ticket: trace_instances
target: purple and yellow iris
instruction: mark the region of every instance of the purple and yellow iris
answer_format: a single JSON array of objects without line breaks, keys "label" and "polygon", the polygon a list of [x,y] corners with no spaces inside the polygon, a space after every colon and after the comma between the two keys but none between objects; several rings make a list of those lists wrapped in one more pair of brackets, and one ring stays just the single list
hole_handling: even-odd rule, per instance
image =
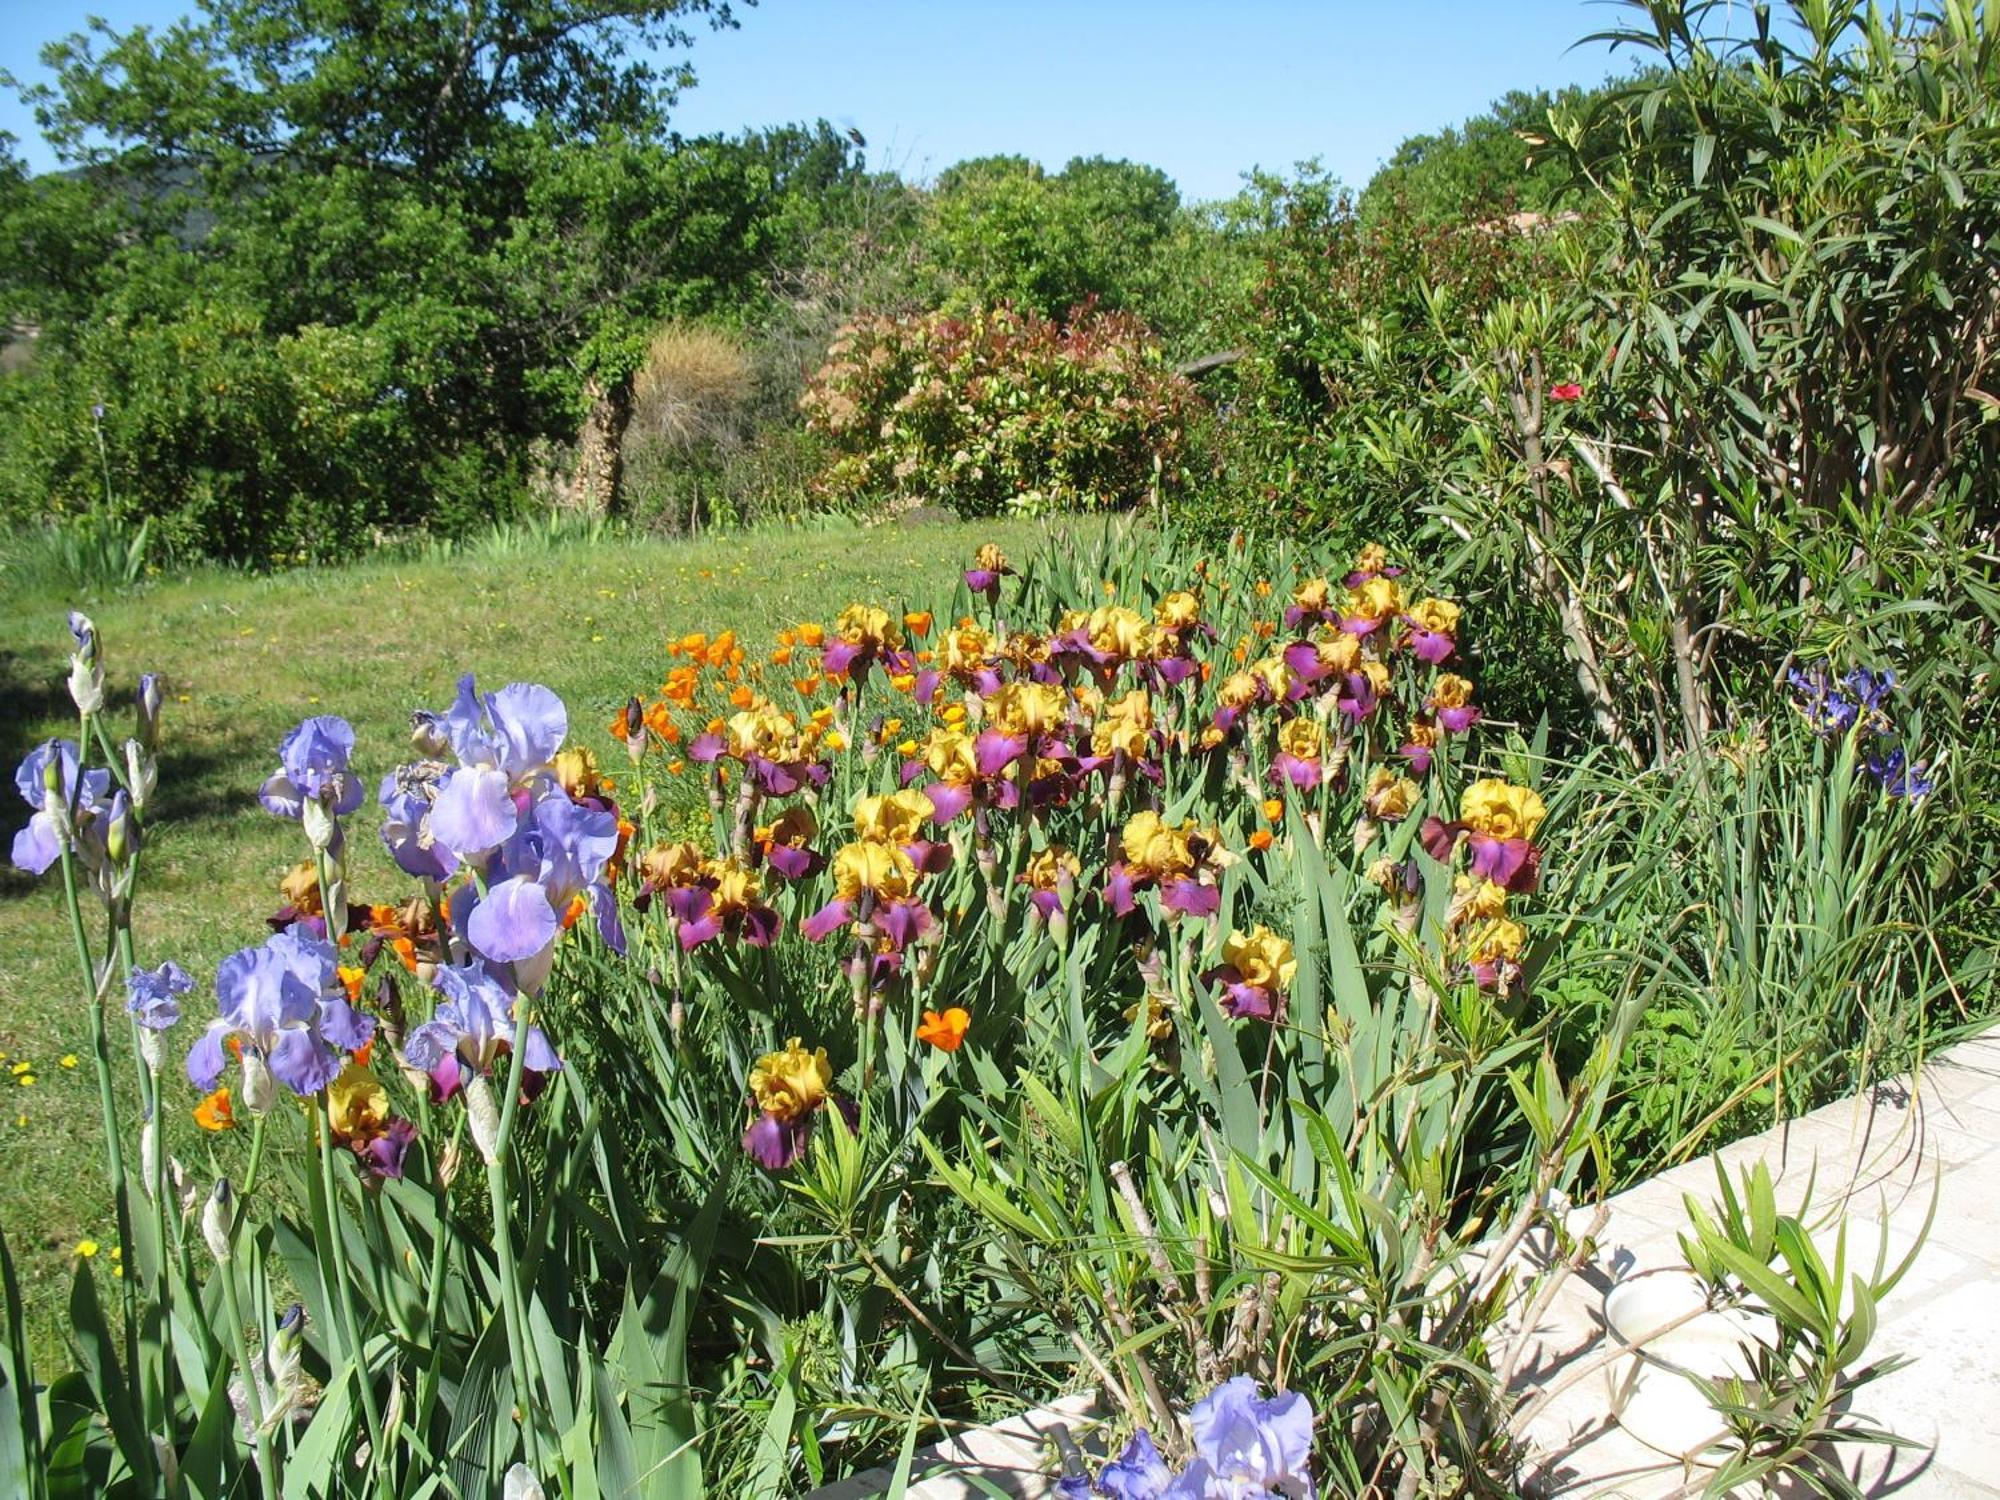
[{"label": "purple and yellow iris", "polygon": [[1216,829],[1203,829],[1189,819],[1177,827],[1167,824],[1156,811],[1144,810],[1127,821],[1120,835],[1120,857],[1107,871],[1105,897],[1115,914],[1125,916],[1135,908],[1137,892],[1156,888],[1162,909],[1171,915],[1212,916],[1220,907],[1220,874],[1227,857]]},{"label": "purple and yellow iris", "polygon": [[1230,1017],[1272,1019],[1278,1012],[1295,979],[1298,966],[1292,944],[1261,923],[1247,933],[1233,929],[1223,945],[1222,963],[1203,973],[1202,981],[1221,990],[1219,1005]]}]

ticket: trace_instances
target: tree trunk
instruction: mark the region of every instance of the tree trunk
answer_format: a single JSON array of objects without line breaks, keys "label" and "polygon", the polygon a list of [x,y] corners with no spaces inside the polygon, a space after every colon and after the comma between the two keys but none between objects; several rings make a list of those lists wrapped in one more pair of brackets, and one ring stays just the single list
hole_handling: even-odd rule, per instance
[{"label": "tree trunk", "polygon": [[630,417],[629,391],[623,383],[608,390],[595,377],[587,378],[584,389],[589,406],[578,434],[574,464],[562,498],[567,509],[591,515],[607,515],[615,503],[622,467],[622,438]]}]

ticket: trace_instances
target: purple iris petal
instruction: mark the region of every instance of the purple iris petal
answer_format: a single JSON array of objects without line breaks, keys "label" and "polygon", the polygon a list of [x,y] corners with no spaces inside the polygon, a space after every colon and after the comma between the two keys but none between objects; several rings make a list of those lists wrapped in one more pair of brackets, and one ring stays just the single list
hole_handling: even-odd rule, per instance
[{"label": "purple iris petal", "polygon": [[1336,706],[1341,712],[1358,721],[1372,713],[1378,703],[1378,696],[1372,683],[1365,673],[1349,673],[1344,676],[1343,686],[1336,700]]},{"label": "purple iris petal", "polygon": [[856,660],[862,653],[863,647],[837,639],[826,642],[822,652],[822,670],[828,676],[838,676],[848,672]]},{"label": "purple iris petal", "polygon": [[1455,647],[1455,642],[1450,635],[1413,626],[1411,633],[1412,650],[1418,659],[1433,665],[1441,663],[1450,657]]},{"label": "purple iris petal", "polygon": [[186,1072],[191,1082],[204,1091],[212,1089],[227,1063],[222,1041],[231,1032],[227,1022],[218,1020],[211,1023],[191,1048],[186,1060]]},{"label": "purple iris petal", "polygon": [[1296,788],[1307,790],[1317,787],[1323,778],[1324,767],[1318,759],[1306,759],[1281,751],[1274,758],[1268,774],[1273,781],[1287,781]]},{"label": "purple iris petal", "polygon": [[899,950],[907,947],[933,925],[931,913],[921,901],[899,900],[886,903],[876,914],[875,922],[880,931],[887,937],[892,947]]},{"label": "purple iris petal", "polygon": [[1468,841],[1470,852],[1469,869],[1473,876],[1486,879],[1511,891],[1530,891],[1537,884],[1540,850],[1527,839],[1500,840],[1475,836]]},{"label": "purple iris petal", "polygon": [[1418,776],[1427,775],[1432,763],[1433,751],[1431,747],[1414,743],[1403,745],[1399,753],[1409,761],[1412,772]]},{"label": "purple iris petal", "polygon": [[1286,1392],[1267,1400],[1259,1398],[1255,1381],[1242,1375],[1221,1384],[1189,1413],[1198,1456],[1168,1496],[1228,1496],[1266,1493],[1310,1499],[1316,1492],[1309,1470],[1314,1414],[1303,1394]]},{"label": "purple iris petal", "polygon": [[977,567],[964,571],[964,579],[967,587],[972,593],[989,594],[998,589],[1000,576],[996,570]]},{"label": "purple iris petal", "polygon": [[1174,1477],[1147,1432],[1141,1428],[1134,1435],[1117,1458],[1104,1466],[1097,1477],[1096,1487],[1099,1492],[1116,1500],[1161,1500]]},{"label": "purple iris petal", "polygon": [[342,1064],[338,1056],[329,1050],[322,1039],[306,1029],[289,1029],[280,1033],[275,1045],[269,1049],[266,1057],[272,1076],[301,1096],[313,1095],[326,1087],[340,1074]]},{"label": "purple iris petal", "polygon": [[705,733],[689,743],[686,754],[688,759],[703,763],[713,762],[723,754],[726,744],[722,735],[714,733]]},{"label": "purple iris petal", "polygon": [[1452,733],[1463,733],[1480,719],[1480,712],[1476,707],[1469,705],[1443,708],[1436,711],[1437,721],[1442,728]]},{"label": "purple iris petal", "polygon": [[767,863],[774,872],[789,880],[803,879],[814,873],[821,863],[820,856],[810,849],[786,844],[772,844],[766,855]]},{"label": "purple iris petal", "polygon": [[404,1161],[410,1146],[416,1139],[416,1128],[407,1120],[398,1118],[391,1121],[385,1130],[368,1141],[357,1153],[364,1168],[377,1178],[401,1179],[404,1174]]},{"label": "purple iris petal", "polygon": [[589,898],[596,920],[600,939],[616,956],[625,957],[627,950],[627,940],[615,895],[608,886],[599,883],[589,887]]},{"label": "purple iris petal", "polygon": [[750,907],[742,916],[741,940],[752,946],[767,947],[775,940],[780,930],[780,920],[776,910],[765,906]]},{"label": "purple iris petal", "polygon": [[1025,737],[1007,735],[996,729],[982,730],[975,740],[974,751],[975,766],[982,776],[994,776],[1005,766],[1027,753],[1029,743]]},{"label": "purple iris petal", "polygon": [[558,917],[543,887],[528,876],[514,876],[491,887],[466,924],[466,937],[483,956],[495,962],[510,963],[533,958],[551,946],[561,928]]},{"label": "purple iris petal", "polygon": [[267,781],[259,795],[266,809],[282,817],[298,817],[304,801],[320,801],[340,816],[353,812],[360,802],[363,789],[348,768],[356,737],[350,724],[339,716],[323,715],[306,718],[287,733],[279,748],[280,770]]},{"label": "purple iris petal", "polygon": [[11,862],[25,873],[42,874],[61,857],[63,845],[57,833],[55,821],[46,812],[37,812],[16,835],[11,848]]},{"label": "purple iris petal", "polygon": [[791,1166],[803,1155],[811,1125],[810,1115],[787,1121],[768,1114],[760,1114],[746,1131],[742,1139],[743,1149],[766,1170],[781,1171]]},{"label": "purple iris petal", "polygon": [[135,966],[128,975],[128,1011],[139,1025],[149,1030],[163,1031],[178,1023],[181,1017],[178,997],[194,989],[194,980],[174,961],[169,960],[154,970]]},{"label": "purple iris petal", "polygon": [[1326,674],[1326,668],[1322,665],[1317,647],[1309,642],[1301,641],[1285,646],[1282,657],[1286,667],[1295,678],[1308,682],[1315,681]]},{"label": "purple iris petal", "polygon": [[1105,896],[1113,911],[1120,916],[1128,915],[1134,908],[1134,881],[1126,866],[1121,862],[1112,865],[1108,871]]},{"label": "purple iris petal", "polygon": [[1193,916],[1211,916],[1219,910],[1220,892],[1218,887],[1205,885],[1193,880],[1182,879],[1166,882],[1161,888],[1161,905],[1165,910]]},{"label": "purple iris petal", "polygon": [[[441,1064],[455,1055],[459,1062],[479,1073],[491,1073],[504,1045],[511,1045],[515,1037],[514,997],[495,975],[478,965],[440,966],[433,981],[443,998],[429,1021],[412,1030],[403,1051],[411,1065],[432,1074],[437,1083]],[[530,1026],[523,1044],[523,1068],[539,1073],[553,1072],[562,1064],[541,1029]]]},{"label": "purple iris petal", "polygon": [[852,911],[848,902],[837,898],[828,903],[817,912],[801,921],[801,933],[810,941],[821,941],[851,921]]},{"label": "purple iris petal", "polygon": [[905,853],[918,872],[924,874],[936,874],[948,869],[952,860],[953,851],[950,844],[939,841],[916,840],[902,846]]},{"label": "purple iris petal", "polygon": [[519,818],[507,773],[493,767],[463,766],[452,771],[439,788],[429,814],[432,837],[461,858],[473,857],[499,846],[516,832]]},{"label": "purple iris petal", "polygon": [[940,824],[948,823],[966,810],[972,801],[972,788],[968,786],[944,782],[934,782],[923,789],[932,806],[934,821]]}]

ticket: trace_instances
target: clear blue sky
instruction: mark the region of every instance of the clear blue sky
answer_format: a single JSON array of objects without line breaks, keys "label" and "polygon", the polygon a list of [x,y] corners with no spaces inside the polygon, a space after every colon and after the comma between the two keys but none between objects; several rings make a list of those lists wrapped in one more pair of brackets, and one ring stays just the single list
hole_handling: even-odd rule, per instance
[{"label": "clear blue sky", "polygon": [[[1059,166],[1073,155],[1128,156],[1166,169],[1189,199],[1225,196],[1252,165],[1278,170],[1317,155],[1344,180],[1359,185],[1403,137],[1461,120],[1510,88],[1597,81],[1626,60],[1570,44],[1615,19],[1604,6],[1573,0],[1265,0],[1199,4],[1178,0],[1023,0],[976,4],[965,0],[769,0],[741,12],[741,29],[699,33],[692,55],[701,81],[684,99],[675,123],[690,134],[825,117],[865,132],[872,162],[925,176],[967,156],[1007,151]],[[98,13],[117,26],[167,23],[187,9],[186,0],[95,0],[81,5],[0,0],[0,68],[36,78],[39,46]],[[12,93],[0,93],[0,128],[21,138],[23,155],[39,169],[53,160]]]}]

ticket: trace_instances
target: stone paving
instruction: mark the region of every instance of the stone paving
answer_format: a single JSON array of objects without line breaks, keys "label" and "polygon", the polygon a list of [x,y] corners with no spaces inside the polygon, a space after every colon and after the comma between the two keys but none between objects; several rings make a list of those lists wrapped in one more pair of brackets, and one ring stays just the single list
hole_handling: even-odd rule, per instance
[{"label": "stone paving", "polygon": [[[1857,1392],[1854,1413],[1919,1444],[1915,1449],[1857,1448],[1841,1455],[1843,1468],[1865,1494],[1924,1500],[2000,1500],[2000,1035],[1989,1035],[1932,1058],[1918,1073],[1728,1146],[1717,1154],[1732,1173],[1761,1158],[1770,1165],[1781,1210],[1795,1211],[1810,1190],[1809,1221],[1828,1246],[1839,1222],[1846,1222],[1849,1256],[1873,1254],[1886,1223],[1891,1263],[1909,1251],[1937,1194],[1936,1218],[1909,1274],[1884,1300],[1870,1358],[1901,1354],[1913,1362]],[[1518,1387],[1554,1386],[1603,1347],[1602,1295],[1618,1275],[1682,1262],[1677,1236],[1685,1221],[1683,1194],[1708,1202],[1717,1195],[1713,1160],[1703,1158],[1614,1196],[1596,1263],[1566,1285],[1536,1331],[1542,1359]],[[1522,1480],[1532,1496],[1648,1500],[1679,1492],[1699,1475],[1639,1444],[1610,1418],[1607,1380],[1586,1376],[1550,1403],[1527,1433],[1532,1454]]]},{"label": "stone paving", "polygon": [[[1845,1222],[1850,1256],[1873,1255],[1885,1224],[1892,1263],[1909,1249],[1936,1197],[1936,1219],[1911,1271],[1883,1303],[1870,1358],[1905,1355],[1912,1363],[1861,1390],[1854,1413],[1915,1443],[1913,1449],[1859,1448],[1839,1455],[1844,1469],[1865,1495],[1913,1500],[2000,1500],[2000,1032],[1939,1053],[1917,1073],[1723,1148],[1717,1155],[1731,1173],[1761,1158],[1770,1165],[1781,1209],[1792,1212],[1810,1192],[1809,1221],[1825,1241]],[[1613,1198],[1595,1261],[1567,1282],[1533,1329],[1532,1355],[1515,1384],[1525,1395],[1579,1376],[1538,1415],[1528,1431],[1522,1493],[1546,1500],[1649,1500],[1701,1490],[1701,1472],[1641,1445],[1611,1418],[1605,1374],[1579,1374],[1604,1349],[1603,1297],[1614,1281],[1633,1272],[1679,1264],[1684,1194],[1708,1202],[1716,1193],[1714,1157],[1674,1169]],[[989,1428],[971,1430],[918,1453],[910,1500],[967,1500],[994,1495],[1039,1500],[1054,1493],[1049,1473],[1056,1425],[1089,1447],[1097,1409],[1088,1394]],[[816,1492],[809,1500],[859,1500],[887,1493],[890,1475],[877,1470]]]}]

